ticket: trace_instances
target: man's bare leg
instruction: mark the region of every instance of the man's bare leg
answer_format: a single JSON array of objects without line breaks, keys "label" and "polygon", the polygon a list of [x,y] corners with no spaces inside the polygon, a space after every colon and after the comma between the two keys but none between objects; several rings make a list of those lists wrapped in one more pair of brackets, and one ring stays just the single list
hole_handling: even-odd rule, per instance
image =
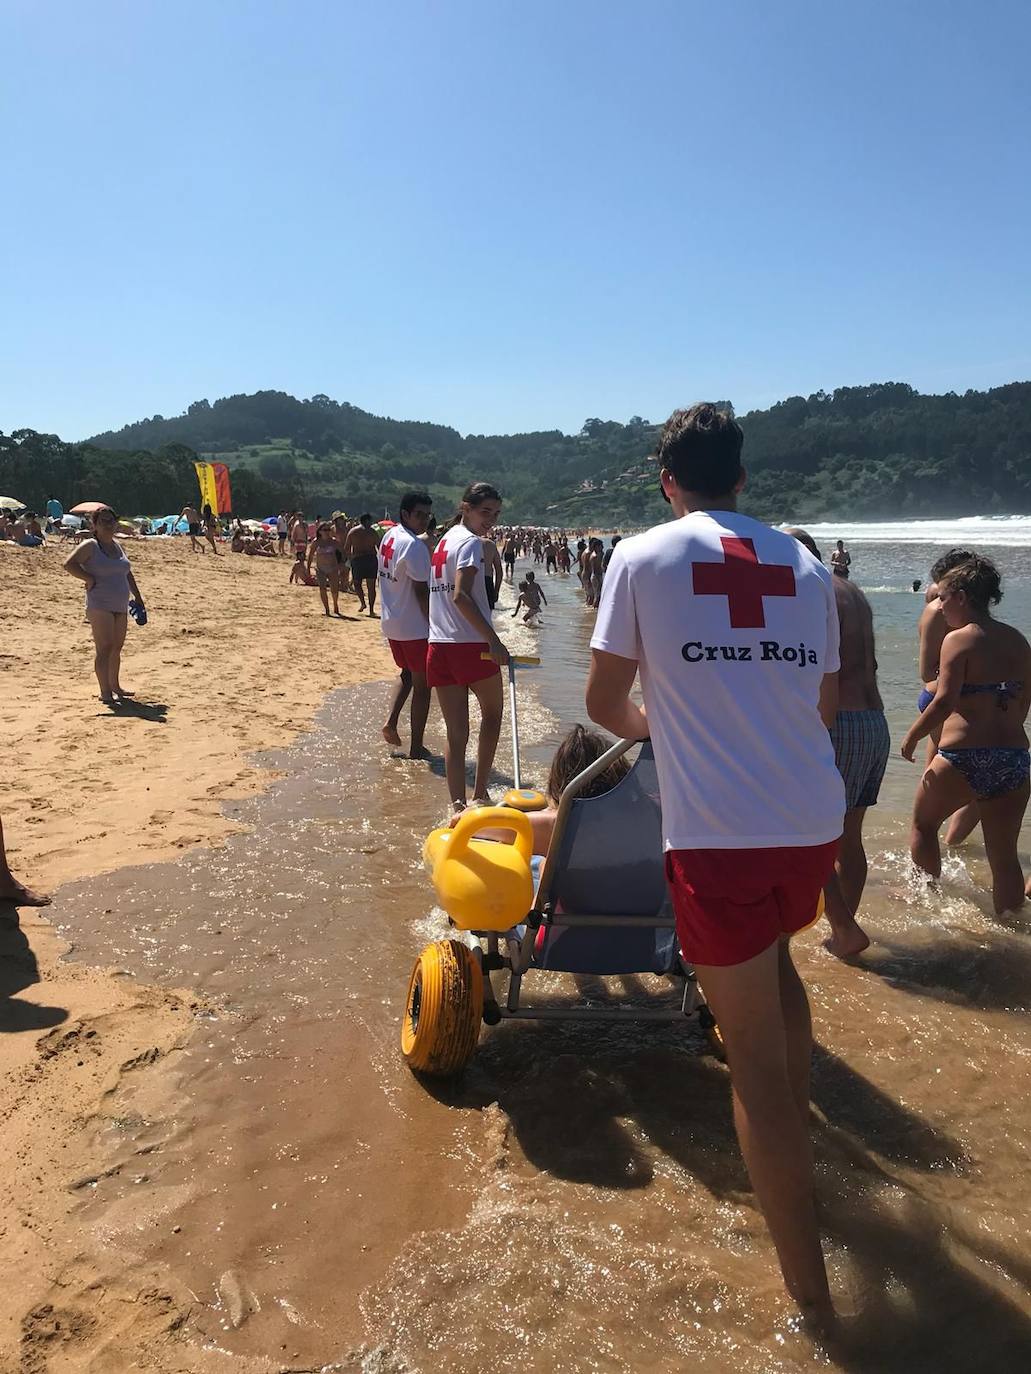
[{"label": "man's bare leg", "polygon": [[845,959],[856,956],[870,945],[869,937],[855,919],[867,878],[868,865],[862,838],[862,829],[866,808],[854,808],[846,813],[843,832],[835,864],[835,872],[824,890],[825,914],[833,933],[824,946],[837,957]]},{"label": "man's bare leg", "polygon": [[697,976],[720,1027],[731,1075],[735,1124],[749,1175],[774,1243],[788,1291],[806,1314],[825,1321],[834,1317],[816,1219],[811,1143],[808,1126],[808,1062],[811,1051],[808,1002],[785,945],[777,940],[758,956],[735,966],[696,966]]},{"label": "man's bare leg", "polygon": [[366,584],[368,603],[368,615],[371,617],[375,616],[375,607],[377,583],[377,578],[366,579]]},{"label": "man's bare leg", "polygon": [[9,868],[6,853],[3,832],[2,821],[0,821],[0,902],[11,903],[17,906],[29,906],[40,907],[50,904],[51,899],[48,895],[38,893],[27,887],[16,879]]},{"label": "man's bare leg", "polygon": [[424,737],[431,701],[431,692],[424,673],[412,673],[412,696],[410,716],[411,730],[410,758],[415,759],[430,757],[429,751],[425,748]]},{"label": "man's bare leg", "polygon": [[381,733],[385,741],[390,745],[400,746],[402,742],[398,729],[398,725],[403,707],[412,691],[412,673],[407,669],[403,669],[400,673],[391,708],[387,721],[382,728]]}]

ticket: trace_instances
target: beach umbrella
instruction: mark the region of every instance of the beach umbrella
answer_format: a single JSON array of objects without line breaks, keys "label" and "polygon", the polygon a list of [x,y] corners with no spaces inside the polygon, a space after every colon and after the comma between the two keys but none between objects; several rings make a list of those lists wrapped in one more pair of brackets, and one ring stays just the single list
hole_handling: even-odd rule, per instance
[{"label": "beach umbrella", "polygon": [[26,508],[23,503],[14,497],[0,497],[0,509],[5,510],[21,510]]},{"label": "beach umbrella", "polygon": [[395,527],[397,523],[391,519],[385,518],[378,522],[380,528],[383,529]]},{"label": "beach umbrella", "polygon": [[78,504],[71,508],[69,514],[80,515],[88,515],[100,510],[112,509],[109,503],[94,501],[86,501]]}]

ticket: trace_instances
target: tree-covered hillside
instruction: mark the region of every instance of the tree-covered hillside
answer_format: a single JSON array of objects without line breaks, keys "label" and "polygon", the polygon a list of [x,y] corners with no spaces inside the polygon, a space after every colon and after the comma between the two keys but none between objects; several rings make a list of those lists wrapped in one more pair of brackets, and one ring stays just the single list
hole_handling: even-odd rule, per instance
[{"label": "tree-covered hillside", "polygon": [[[505,518],[527,522],[602,527],[644,525],[666,517],[653,456],[658,426],[636,415],[625,424],[590,417],[577,435],[546,431],[512,435],[463,435],[448,426],[380,417],[320,394],[305,400],[269,391],[195,403],[180,417],[155,416],[76,445],[24,429],[0,438],[0,491],[39,506],[53,491],[68,505],[80,499],[108,499],[125,513],[167,512],[196,497],[193,457],[217,458],[230,466],[237,514],[260,517],[279,507],[303,507],[308,514],[393,510],[405,488],[425,485],[445,514],[467,480],[483,478],[497,482],[505,497]],[[1031,511],[1031,383],[1019,382],[988,391],[926,396],[901,383],[882,383],[793,398],[741,417],[749,479],[743,506],[765,519],[891,518]]]}]

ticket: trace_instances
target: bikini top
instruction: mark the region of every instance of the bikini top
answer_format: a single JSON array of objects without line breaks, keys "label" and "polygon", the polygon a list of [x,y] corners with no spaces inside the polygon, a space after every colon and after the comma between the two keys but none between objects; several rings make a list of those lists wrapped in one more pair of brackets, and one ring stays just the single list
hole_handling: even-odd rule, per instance
[{"label": "bikini top", "polygon": [[996,694],[996,704],[1001,710],[1006,710],[1009,700],[1018,698],[1023,689],[1023,681],[978,684],[974,683],[966,683],[961,687],[960,696],[969,696],[990,693]]}]

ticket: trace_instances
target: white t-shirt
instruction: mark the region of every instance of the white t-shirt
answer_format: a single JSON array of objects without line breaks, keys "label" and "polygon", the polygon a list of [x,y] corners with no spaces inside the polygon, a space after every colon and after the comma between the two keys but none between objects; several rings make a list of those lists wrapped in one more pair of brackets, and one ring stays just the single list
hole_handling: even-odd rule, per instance
[{"label": "white t-shirt", "polygon": [[484,559],[482,541],[461,523],[446,532],[431,555],[429,631],[429,642],[434,643],[483,643],[483,637],[459,611],[453,600],[458,569],[476,567],[478,575],[473,580],[472,597],[488,624],[492,624],[492,612],[486,595]]},{"label": "white t-shirt", "polygon": [[381,601],[381,627],[386,638],[396,640],[426,640],[428,632],[427,618],[416,596],[413,582],[428,583],[430,575],[430,554],[427,545],[399,523],[387,531],[378,548],[379,582]]},{"label": "white t-shirt", "polygon": [[281,515],[276,518],[277,537],[285,538],[288,533],[288,523],[285,516]]},{"label": "white t-shirt", "polygon": [[618,543],[604,582],[592,647],[637,661],[659,778],[666,849],[731,849],[816,846],[841,835],[845,793],[829,735],[817,711],[822,676],[839,668],[837,611],[830,572],[793,538],[734,511],[696,512]]}]

